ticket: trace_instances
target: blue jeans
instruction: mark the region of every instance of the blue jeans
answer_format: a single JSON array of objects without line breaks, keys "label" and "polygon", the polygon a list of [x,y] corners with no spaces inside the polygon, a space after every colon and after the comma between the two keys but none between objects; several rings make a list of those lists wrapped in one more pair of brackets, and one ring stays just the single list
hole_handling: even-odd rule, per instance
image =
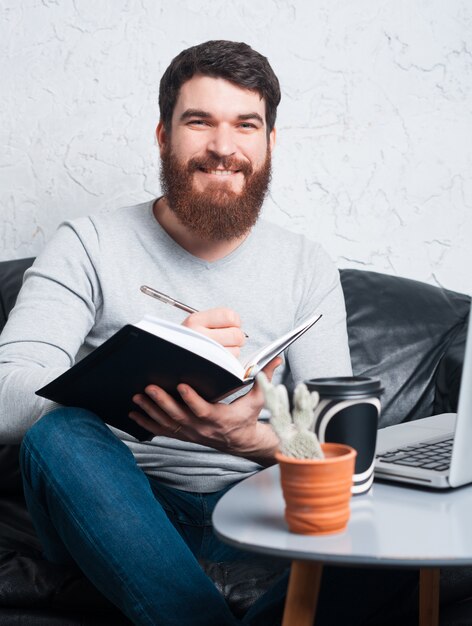
[{"label": "blue jeans", "polygon": [[26,434],[21,449],[21,464],[27,505],[47,559],[58,564],[74,560],[91,582],[135,624],[142,625],[232,626],[239,623],[212,582],[204,573],[196,559],[202,558],[214,561],[225,561],[246,558],[247,554],[225,545],[216,538],[212,530],[211,517],[214,506],[224,492],[198,494],[181,491],[164,486],[144,473],[137,465],[131,451],[94,414],[81,409],[61,408],[43,417]]},{"label": "blue jeans", "polygon": [[[21,463],[26,501],[47,560],[58,563],[75,562],[98,589],[135,624],[154,626],[233,626],[240,623],[232,614],[223,597],[198,564],[198,557],[214,561],[228,561],[249,558],[249,554],[225,545],[214,536],[211,525],[212,510],[224,491],[206,494],[189,493],[166,487],[142,472],[128,448],[93,414],[85,410],[63,408],[46,415],[27,432],[21,448]],[[402,605],[414,613],[417,607],[416,572],[330,568],[326,566],[323,576],[315,626],[326,626],[406,623],[395,614],[395,608]],[[254,626],[274,626],[280,624],[288,576],[284,576],[247,611],[242,623]],[[391,613],[393,621],[386,620]]]}]

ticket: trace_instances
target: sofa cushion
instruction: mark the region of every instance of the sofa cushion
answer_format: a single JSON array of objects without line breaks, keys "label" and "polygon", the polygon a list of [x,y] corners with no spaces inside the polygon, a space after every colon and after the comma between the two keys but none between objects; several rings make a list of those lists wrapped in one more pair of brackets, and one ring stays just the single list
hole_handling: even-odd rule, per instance
[{"label": "sofa cushion", "polygon": [[131,622],[115,612],[113,615],[107,615],[98,611],[94,614],[81,611],[66,611],[40,610],[20,608],[6,609],[0,607],[0,626],[126,626],[130,626]]},{"label": "sofa cushion", "polygon": [[4,495],[13,495],[22,493],[22,483],[19,468],[19,445],[0,445],[0,497]]},{"label": "sofa cushion", "polygon": [[[456,410],[461,370],[459,365],[463,359],[466,323],[470,307],[470,297],[465,295],[409,279],[361,270],[341,270],[341,277],[347,308],[349,343],[354,374],[379,377],[385,390],[382,399],[382,410],[379,427],[432,415],[435,411]],[[436,383],[440,371],[442,389],[438,397],[436,391]],[[442,363],[445,353],[448,358]]]},{"label": "sofa cushion", "polygon": [[[40,544],[35,532],[23,498],[19,496],[8,497],[4,496],[0,499],[0,625],[5,624],[111,624],[131,624],[88,580],[75,565],[60,565],[49,562],[42,556]],[[48,617],[50,621],[43,621]]]}]

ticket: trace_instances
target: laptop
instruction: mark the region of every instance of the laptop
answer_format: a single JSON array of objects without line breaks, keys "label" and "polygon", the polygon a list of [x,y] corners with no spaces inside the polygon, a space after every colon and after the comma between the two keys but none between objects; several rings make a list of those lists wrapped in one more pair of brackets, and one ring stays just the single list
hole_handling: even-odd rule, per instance
[{"label": "laptop", "polygon": [[387,427],[378,431],[374,476],[379,479],[412,484],[437,489],[447,489],[461,486],[472,482],[472,317],[470,317],[468,329],[457,413],[447,413]]}]

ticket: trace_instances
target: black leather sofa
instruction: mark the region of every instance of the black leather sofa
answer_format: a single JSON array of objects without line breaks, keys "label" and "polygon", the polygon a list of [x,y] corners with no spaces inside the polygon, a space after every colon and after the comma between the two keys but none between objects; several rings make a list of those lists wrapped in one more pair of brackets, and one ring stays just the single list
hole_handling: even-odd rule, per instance
[{"label": "black leather sofa", "polygon": [[[348,330],[354,373],[380,377],[385,388],[380,427],[441,412],[454,411],[457,405],[470,300],[468,296],[414,281],[372,272],[346,269],[340,270],[348,314]],[[26,625],[31,626],[117,625],[129,623],[75,568],[50,564],[41,557],[40,547],[24,504],[18,466],[18,446],[0,445],[0,626]],[[237,614],[243,613],[247,606],[270,584],[283,564],[260,559],[231,566],[223,563],[202,563],[204,568],[224,594]],[[444,606],[441,611],[441,626],[462,626],[472,623],[472,575],[470,571],[460,570],[442,573],[441,592]],[[14,304],[25,269],[32,263],[33,259],[0,262],[0,331]],[[388,621],[386,616],[377,625],[384,626]]]}]

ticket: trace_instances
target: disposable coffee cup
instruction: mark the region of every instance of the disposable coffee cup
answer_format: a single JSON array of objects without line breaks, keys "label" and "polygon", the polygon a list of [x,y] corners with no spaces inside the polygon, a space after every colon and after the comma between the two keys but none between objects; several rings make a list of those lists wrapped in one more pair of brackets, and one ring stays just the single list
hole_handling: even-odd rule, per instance
[{"label": "disposable coffee cup", "polygon": [[366,494],[371,488],[374,477],[374,466],[378,424],[381,408],[380,397],[383,390],[380,380],[372,378],[359,376],[347,377],[321,378],[305,380],[308,390],[318,392],[320,399],[314,410],[314,431],[322,444],[330,442],[346,444],[356,449],[357,453],[352,490],[353,495]]}]

